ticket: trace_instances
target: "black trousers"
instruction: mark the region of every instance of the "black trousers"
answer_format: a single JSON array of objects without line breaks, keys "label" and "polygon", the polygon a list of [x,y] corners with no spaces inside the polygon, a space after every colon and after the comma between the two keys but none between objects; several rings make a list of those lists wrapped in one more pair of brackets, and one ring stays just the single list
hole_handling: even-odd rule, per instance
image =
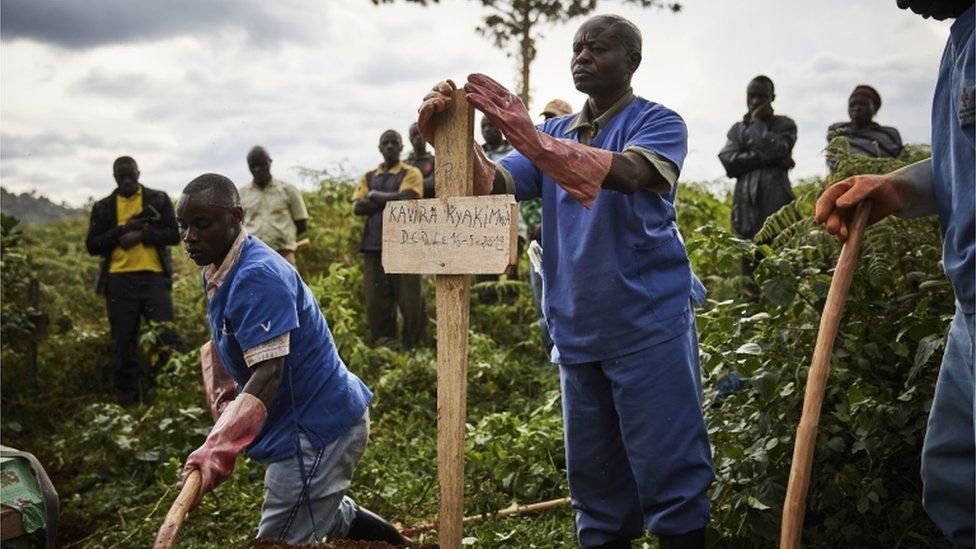
[{"label": "black trousers", "polygon": [[364,260],[364,277],[365,305],[370,334],[374,342],[396,338],[396,314],[398,308],[403,318],[402,341],[405,348],[412,348],[418,344],[423,334],[424,324],[424,307],[421,289],[420,275],[404,274],[386,274],[382,267],[381,252],[363,252]]},{"label": "black trousers", "polygon": [[[137,343],[141,319],[160,322],[174,320],[174,315],[169,278],[162,274],[149,272],[109,274],[106,290],[107,311],[114,345],[114,371],[116,398],[120,404],[127,405],[145,397],[146,390],[153,385],[154,372],[146,369],[139,357]],[[182,351],[183,346],[177,334],[172,330],[164,330],[160,335],[165,345]],[[167,358],[164,354],[161,358],[162,363]]]}]

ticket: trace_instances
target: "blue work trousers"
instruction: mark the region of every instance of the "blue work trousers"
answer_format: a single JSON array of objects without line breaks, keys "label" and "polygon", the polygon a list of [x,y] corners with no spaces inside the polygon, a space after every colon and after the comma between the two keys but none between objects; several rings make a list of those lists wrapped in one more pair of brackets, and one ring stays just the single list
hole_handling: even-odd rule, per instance
[{"label": "blue work trousers", "polygon": [[693,323],[687,332],[670,340],[622,357],[594,363],[560,366],[568,476],[573,507],[576,511],[578,539],[581,547],[592,547],[612,541],[634,539],[643,535],[644,528],[656,535],[675,535],[703,528],[709,520],[708,489],[714,477],[710,450],[702,408],[697,334]]},{"label": "blue work trousers", "polygon": [[922,452],[923,506],[936,524],[953,543],[966,547],[974,547],[974,521],[976,517],[976,425],[973,420],[976,409],[976,393],[974,387],[974,315],[968,315],[957,309],[951,325],[944,355],[937,382]]}]

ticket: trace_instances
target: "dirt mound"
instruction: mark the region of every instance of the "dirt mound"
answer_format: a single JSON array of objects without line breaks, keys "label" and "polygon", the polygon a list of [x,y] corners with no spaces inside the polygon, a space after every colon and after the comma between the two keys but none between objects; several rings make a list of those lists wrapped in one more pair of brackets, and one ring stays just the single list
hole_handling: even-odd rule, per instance
[{"label": "dirt mound", "polygon": [[[395,549],[395,546],[385,542],[377,541],[363,541],[341,540],[326,543],[304,544],[292,545],[281,541],[261,540],[257,540],[247,545],[248,549]],[[425,544],[409,544],[407,547],[418,549],[438,549],[439,545]]]}]

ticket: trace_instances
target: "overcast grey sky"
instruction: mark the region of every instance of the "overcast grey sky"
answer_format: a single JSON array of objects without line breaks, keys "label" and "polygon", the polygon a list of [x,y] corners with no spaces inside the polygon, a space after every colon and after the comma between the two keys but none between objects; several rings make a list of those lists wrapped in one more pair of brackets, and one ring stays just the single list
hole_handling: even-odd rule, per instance
[{"label": "overcast grey sky", "polygon": [[[298,183],[293,167],[334,168],[340,165],[353,175],[371,168],[381,160],[376,147],[380,133],[391,127],[405,134],[421,98],[435,81],[449,77],[461,82],[469,72],[483,72],[508,85],[514,81],[515,65],[473,30],[483,12],[478,1],[446,0],[426,8],[401,4],[376,7],[367,0],[236,2],[89,0],[77,3],[54,0],[4,0],[0,7],[0,183],[16,192],[32,189],[75,205],[113,190],[110,165],[115,157],[129,154],[139,161],[143,184],[176,194],[194,176],[211,171],[225,174],[241,185],[250,179],[244,160],[248,148],[261,143],[271,152],[275,176]],[[906,142],[929,142],[931,96],[949,24],[925,20],[896,8],[894,0],[686,0],[681,14],[637,9],[618,2],[601,2],[600,13],[618,13],[632,19],[644,33],[643,62],[634,79],[635,92],[678,111],[689,125],[689,152],[681,178],[686,181],[724,179],[717,155],[729,127],[745,113],[744,88],[751,77],[764,72],[776,82],[776,112],[794,117],[799,128],[794,179],[823,173],[824,131],[830,123],[846,119],[846,98],[856,83],[872,84],[884,99],[876,121],[899,128]],[[550,98],[561,97],[578,109],[585,98],[573,89],[569,66],[572,36],[580,20],[546,29],[533,70],[533,117]]]}]

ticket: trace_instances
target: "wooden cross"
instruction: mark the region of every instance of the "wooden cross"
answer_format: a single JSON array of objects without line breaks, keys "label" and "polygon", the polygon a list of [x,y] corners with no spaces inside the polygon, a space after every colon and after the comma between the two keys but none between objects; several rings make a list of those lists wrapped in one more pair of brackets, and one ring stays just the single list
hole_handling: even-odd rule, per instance
[{"label": "wooden cross", "polygon": [[435,199],[387,202],[383,214],[382,264],[386,273],[436,274],[437,346],[437,445],[439,496],[438,526],[439,542],[442,547],[454,549],[461,546],[463,510],[464,451],[470,274],[502,274],[517,261],[517,229],[516,205],[513,195],[473,197],[473,112],[462,90],[456,90],[450,108],[434,117],[436,154]]}]

